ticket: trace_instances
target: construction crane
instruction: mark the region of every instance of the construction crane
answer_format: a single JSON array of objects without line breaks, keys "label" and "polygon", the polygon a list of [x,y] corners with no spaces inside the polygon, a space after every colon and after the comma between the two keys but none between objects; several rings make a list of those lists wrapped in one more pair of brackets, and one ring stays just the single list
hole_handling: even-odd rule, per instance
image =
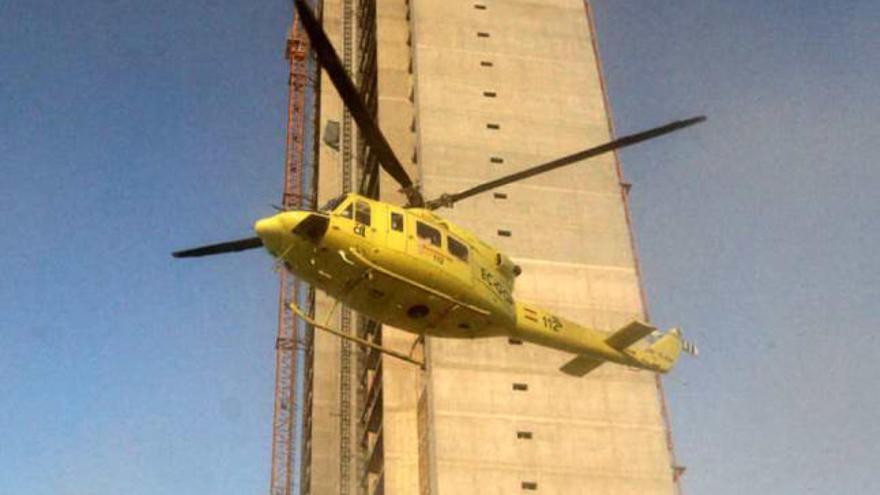
[{"label": "construction crane", "polygon": [[[288,495],[300,493],[300,487],[309,487],[310,420],[311,402],[311,361],[313,357],[312,330],[295,317],[289,307],[290,303],[302,304],[310,313],[314,311],[314,290],[285,270],[280,270],[279,311],[276,345],[276,371],[271,463],[270,495]],[[283,209],[314,208],[316,200],[317,136],[317,120],[319,116],[320,68],[316,59],[310,55],[309,41],[295,11],[287,40],[285,55],[289,62],[289,93],[284,182],[282,204]],[[321,0],[310,0],[315,12],[321,12]]]}]

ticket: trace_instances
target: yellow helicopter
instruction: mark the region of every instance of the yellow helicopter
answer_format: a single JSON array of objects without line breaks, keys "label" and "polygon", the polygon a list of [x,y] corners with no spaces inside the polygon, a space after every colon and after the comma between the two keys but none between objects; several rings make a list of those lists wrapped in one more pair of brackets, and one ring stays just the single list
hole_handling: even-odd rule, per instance
[{"label": "yellow helicopter", "polygon": [[[559,369],[569,375],[582,376],[607,361],[662,373],[670,371],[682,351],[696,353],[696,349],[682,338],[680,330],[673,328],[646,346],[633,345],[658,331],[649,324],[635,320],[610,334],[579,325],[514,297],[514,281],[522,270],[508,257],[472,233],[440,217],[433,211],[486,191],[701,122],[702,116],[680,121],[621,138],[477,186],[461,192],[426,201],[398,161],[358,93],[325,33],[304,0],[295,0],[296,9],[320,61],[378,159],[379,166],[397,180],[409,200],[406,206],[395,205],[359,194],[346,194],[335,198],[318,210],[284,211],[255,223],[255,237],[174,252],[173,257],[196,257],[265,247],[285,268],[308,283],[369,318],[419,335],[446,338],[472,338],[508,336],[577,355]],[[293,304],[290,309],[313,326],[412,363],[423,364],[409,355],[379,346],[314,321]]]}]

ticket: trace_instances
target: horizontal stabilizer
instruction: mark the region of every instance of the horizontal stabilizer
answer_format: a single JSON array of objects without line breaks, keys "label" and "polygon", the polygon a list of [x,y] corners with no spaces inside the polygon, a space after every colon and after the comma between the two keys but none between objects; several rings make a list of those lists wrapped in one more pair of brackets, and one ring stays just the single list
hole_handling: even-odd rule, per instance
[{"label": "horizontal stabilizer", "polygon": [[580,355],[571,360],[560,368],[560,371],[569,375],[577,377],[581,377],[603,364],[606,361],[583,355]]},{"label": "horizontal stabilizer", "polygon": [[632,322],[614,332],[605,341],[609,346],[617,350],[621,351],[638,341],[656,331],[655,327],[646,324],[637,320],[633,320]]}]

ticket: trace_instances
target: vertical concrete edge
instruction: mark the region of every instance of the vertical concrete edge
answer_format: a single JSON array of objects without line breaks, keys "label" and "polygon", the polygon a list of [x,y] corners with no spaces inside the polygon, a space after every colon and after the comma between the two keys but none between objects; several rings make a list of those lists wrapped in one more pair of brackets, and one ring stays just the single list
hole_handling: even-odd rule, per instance
[{"label": "vertical concrete edge", "polygon": [[[618,152],[614,151],[614,160],[616,172],[621,185],[620,192],[624,207],[624,211],[638,284],[643,314],[645,319],[650,321],[650,316],[640,263],[634,229],[632,223],[631,211],[628,192],[620,161]],[[584,7],[590,31],[590,41],[594,52],[609,132],[611,138],[615,136],[613,113],[608,94],[598,42],[598,33],[589,0],[584,0]],[[664,424],[667,447],[670,457],[670,472],[677,495],[683,494],[679,478],[674,473],[674,469],[677,463],[672,434],[672,430],[661,375],[655,373],[655,380],[661,412]]]}]

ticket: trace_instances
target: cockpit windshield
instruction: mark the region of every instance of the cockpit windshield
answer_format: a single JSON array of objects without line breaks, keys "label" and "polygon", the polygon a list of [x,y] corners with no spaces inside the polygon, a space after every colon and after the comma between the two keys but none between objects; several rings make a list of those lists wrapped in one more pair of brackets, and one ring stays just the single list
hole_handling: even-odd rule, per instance
[{"label": "cockpit windshield", "polygon": [[334,210],[347,198],[347,194],[343,194],[330,200],[321,207],[320,210],[328,213]]}]

